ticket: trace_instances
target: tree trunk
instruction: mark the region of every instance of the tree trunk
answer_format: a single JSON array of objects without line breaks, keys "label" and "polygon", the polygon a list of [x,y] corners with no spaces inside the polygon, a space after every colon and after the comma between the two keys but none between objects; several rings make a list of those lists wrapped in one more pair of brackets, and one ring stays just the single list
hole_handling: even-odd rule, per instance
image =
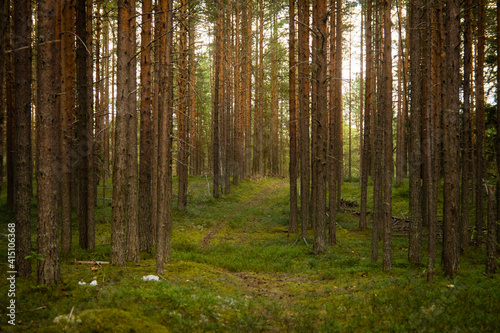
[{"label": "tree trunk", "polygon": [[7,26],[9,23],[8,8],[9,1],[2,0],[0,3],[0,38],[4,38],[0,44],[0,193],[1,193],[3,184],[4,176],[4,154],[5,150],[4,146],[5,142],[4,137],[5,109],[5,102],[4,85],[5,81],[6,59],[6,46],[5,39]]},{"label": "tree trunk", "polygon": [[472,65],[473,52],[472,47],[472,0],[467,0],[465,5],[464,34],[464,67],[463,90],[464,100],[462,118],[462,153],[461,164],[462,168],[461,183],[461,205],[459,230],[460,248],[462,252],[466,252],[468,248],[469,236],[470,192],[472,179],[471,174],[472,145],[471,132],[471,97],[472,93],[471,89]]},{"label": "tree trunk", "polygon": [[131,64],[132,51],[131,42],[131,28],[130,19],[132,15],[132,5],[130,0],[120,0],[118,4],[118,32],[117,55],[117,93],[115,125],[115,148],[113,170],[113,192],[111,250],[110,260],[113,265],[124,266],[125,264],[127,249],[126,239],[128,215],[128,201],[130,193],[128,184],[130,171],[130,166],[127,160],[129,156],[127,136],[130,134],[129,127],[129,122],[131,121],[130,106],[131,101],[130,81],[135,79],[135,77],[130,77],[131,72],[130,68]]},{"label": "tree trunk", "polygon": [[61,147],[62,181],[61,186],[61,215],[62,213],[61,231],[62,249],[65,254],[71,251],[72,238],[71,201],[72,193],[71,189],[72,175],[72,147],[74,114],[73,110],[75,103],[75,95],[74,91],[75,85],[75,45],[75,37],[73,33],[75,24],[75,1],[67,1],[61,7],[62,13],[62,19],[61,50],[62,54],[61,58],[62,74],[62,102],[63,109],[61,123],[62,130]]},{"label": "tree trunk", "polygon": [[319,0],[314,2],[315,20],[313,23],[317,47],[314,53],[315,67],[314,78],[317,83],[317,104],[316,117],[317,121],[316,132],[316,141],[315,158],[317,178],[317,207],[315,228],[314,251],[318,253],[326,253],[326,197],[327,175],[328,132],[328,103],[327,86],[328,80],[327,75],[328,71],[327,62],[327,19],[326,0]]},{"label": "tree trunk", "polygon": [[164,270],[163,266],[165,261],[170,259],[171,251],[170,237],[172,225],[171,201],[172,197],[172,155],[171,151],[172,147],[172,121],[173,99],[173,68],[172,64],[173,42],[173,19],[172,15],[173,5],[173,0],[160,0],[160,23],[159,36],[161,36],[160,49],[160,69],[162,73],[160,82],[167,82],[167,84],[162,84],[160,88],[159,105],[159,124],[158,147],[159,151],[158,162],[158,220],[156,250],[156,270],[157,274],[163,274]]},{"label": "tree trunk", "polygon": [[37,251],[45,260],[37,260],[38,284],[48,285],[60,282],[60,270],[58,244],[57,196],[56,165],[57,143],[54,139],[56,135],[56,96],[57,92],[55,88],[56,82],[56,69],[59,65],[56,60],[56,48],[60,46],[52,41],[57,40],[56,31],[56,21],[55,17],[57,2],[53,0],[40,0],[37,7],[38,29],[37,70],[37,138],[37,186],[38,208],[38,240]]},{"label": "tree trunk", "polygon": [[459,214],[459,193],[458,189],[459,179],[458,148],[459,150],[458,137],[458,117],[460,109],[459,91],[460,77],[460,63],[459,59],[460,51],[459,26],[460,22],[460,6],[458,0],[449,0],[446,5],[445,24],[447,28],[447,32],[445,40],[446,62],[446,77],[444,78],[446,86],[444,105],[444,109],[446,116],[444,118],[444,171],[444,208],[443,251],[443,259],[445,275],[452,278],[458,267],[458,246],[457,233]]},{"label": "tree trunk", "polygon": [[[31,81],[32,75],[31,54],[31,0],[23,0],[14,2],[13,20],[14,24],[13,29],[14,90],[14,121],[15,125],[14,136],[14,166],[15,170],[14,177],[14,209],[16,221],[16,269],[21,276],[29,277],[31,273],[31,262],[25,257],[30,255],[31,247],[30,209],[32,181],[31,148]],[[53,84],[51,76],[44,76],[45,81],[38,81],[47,84]],[[48,215],[43,215],[43,223],[54,223],[58,220],[47,221]],[[45,91],[55,103],[55,95],[51,95],[53,91],[46,89]],[[44,10],[43,15],[47,9],[44,2],[39,8]],[[54,111],[55,104],[49,107],[46,112]],[[43,212],[50,215],[50,201],[47,207],[49,211]],[[50,61],[50,58],[42,58],[38,61]],[[44,21],[44,29],[48,29],[46,21]],[[44,167],[48,162],[44,160]],[[47,156],[50,162],[51,155]],[[46,52],[42,55],[47,57]],[[49,173],[49,177],[54,176]]]},{"label": "tree trunk", "polygon": [[405,113],[403,110],[404,101],[406,100],[406,91],[403,90],[403,79],[406,75],[406,73],[403,69],[404,59],[404,50],[402,30],[402,0],[398,0],[397,6],[398,20],[398,76],[397,89],[398,93],[397,110],[397,124],[396,159],[396,184],[400,185],[405,177],[404,162],[406,159],[406,141],[405,143],[406,135],[406,122]]},{"label": "tree trunk", "polygon": [[366,221],[367,209],[367,188],[369,173],[371,162],[371,151],[372,147],[371,142],[371,116],[373,108],[374,88],[373,81],[374,73],[372,35],[372,2],[367,0],[365,29],[366,33],[366,65],[365,98],[364,126],[363,147],[361,162],[361,188],[360,219],[359,223],[360,229],[366,229],[367,225]]},{"label": "tree trunk", "polygon": [[87,24],[88,16],[86,0],[77,0],[76,15],[76,33],[80,41],[77,45],[76,52],[76,63],[77,79],[76,83],[77,99],[76,119],[77,145],[78,181],[78,196],[79,244],[84,249],[92,249],[95,241],[93,232],[94,224],[94,220],[93,216],[94,206],[91,199],[93,186],[91,185],[93,178],[91,167],[93,155],[92,114],[92,88],[89,84],[92,76],[88,40],[91,33],[88,29]]},{"label": "tree trunk", "polygon": [[[496,156],[497,178],[496,189],[497,207],[497,222],[500,217],[500,212],[498,208],[500,205],[500,121],[497,120],[500,118],[500,103],[497,103],[497,108],[496,113],[497,119],[496,125],[497,131],[495,148],[496,146]],[[497,0],[496,4],[497,4],[496,20],[497,22],[497,36],[500,36],[500,0]],[[497,253],[500,253],[500,227],[497,223],[497,240],[496,238],[497,246]],[[497,100],[499,99],[500,95],[499,89],[500,85],[500,71],[497,70]],[[497,68],[500,68],[500,52],[497,52]],[[496,38],[497,46],[497,50],[500,50],[500,38]]]},{"label": "tree trunk", "polygon": [[497,226],[496,211],[496,202],[494,186],[488,184],[488,197],[487,232],[487,243],[486,241],[487,256],[485,274],[494,274],[496,271],[496,263],[497,259],[496,250],[496,230]]},{"label": "tree trunk", "polygon": [[298,43],[299,47],[298,61],[299,83],[299,139],[300,161],[301,219],[301,227],[302,225],[301,237],[307,237],[307,229],[309,225],[310,191],[310,157],[309,120],[310,116],[309,93],[310,89],[309,68],[309,2],[305,0],[298,0]]},{"label": "tree trunk", "polygon": [[297,105],[296,78],[297,74],[296,61],[296,44],[295,37],[296,33],[295,12],[295,0],[290,0],[289,3],[289,104],[290,114],[289,118],[290,148],[289,172],[290,190],[290,202],[289,233],[298,233],[298,217],[297,194],[297,112]]},{"label": "tree trunk", "polygon": [[410,40],[410,75],[411,93],[410,98],[411,102],[410,109],[411,114],[410,119],[410,156],[409,160],[410,196],[410,214],[409,237],[409,248],[408,257],[410,262],[418,263],[421,259],[421,233],[422,223],[421,170],[422,166],[421,129],[421,105],[420,100],[422,96],[421,45],[422,46],[421,32],[420,27],[422,23],[421,0],[416,0],[411,2],[410,7],[410,27],[411,31]]},{"label": "tree trunk", "polygon": [[127,85],[128,92],[127,109],[127,146],[128,196],[128,219],[127,242],[127,260],[138,263],[140,259],[139,250],[139,229],[138,186],[138,162],[137,139],[137,131],[138,127],[137,110],[136,75],[137,70],[136,51],[137,46],[136,37],[136,23],[135,18],[136,4],[136,0],[131,0],[130,5],[131,15],[128,21],[130,33],[128,37],[128,51],[129,57],[127,65],[128,74]]},{"label": "tree trunk", "polygon": [[391,248],[392,244],[391,234],[392,210],[392,182],[394,166],[393,163],[393,147],[392,124],[393,115],[392,106],[392,40],[391,36],[392,26],[391,14],[392,0],[385,0],[383,4],[383,11],[384,39],[383,43],[382,82],[381,100],[383,97],[382,109],[384,120],[384,206],[383,235],[383,267],[384,271],[388,271],[392,270],[392,252]]},{"label": "tree trunk", "polygon": [[178,145],[177,164],[178,186],[178,197],[177,208],[181,211],[185,209],[187,204],[188,170],[189,143],[188,134],[188,84],[188,45],[187,8],[188,4],[187,0],[181,0],[180,4],[179,21],[179,42],[178,69],[179,73],[177,81],[178,83],[178,117]]},{"label": "tree trunk", "polygon": [[279,83],[278,74],[278,52],[277,48],[278,38],[278,30],[276,17],[277,13],[273,13],[273,29],[271,41],[271,127],[270,125],[271,133],[271,176],[279,176],[279,103],[278,99],[279,95],[278,85]]},{"label": "tree trunk", "polygon": [[139,191],[139,250],[151,253],[153,244],[153,226],[151,218],[152,208],[152,193],[151,189],[152,171],[152,143],[153,139],[152,126],[151,78],[151,46],[149,45],[151,41],[152,13],[152,0],[144,0],[142,5],[141,56],[141,88],[140,131],[140,156]]},{"label": "tree trunk", "polygon": [[215,61],[214,86],[214,91],[212,115],[212,150],[213,172],[213,198],[219,198],[220,171],[220,158],[219,154],[220,144],[219,121],[220,108],[222,92],[220,90],[220,84],[221,66],[222,58],[221,60],[222,36],[222,5],[219,0],[216,2],[217,10],[217,23],[216,32]]},{"label": "tree trunk", "polygon": [[[12,20],[6,20],[6,34],[3,36],[7,52],[6,57],[5,97],[6,105],[6,160],[7,182],[7,207],[15,211],[14,202],[14,184],[16,176],[15,175],[15,160],[14,151],[16,150],[15,145],[15,138],[14,129],[16,125],[15,122],[15,102],[13,97],[15,93],[15,77],[13,50],[13,42],[12,38],[13,25]],[[7,17],[11,17],[13,11],[10,0],[5,1],[5,9]],[[28,24],[27,20],[24,24]]]},{"label": "tree trunk", "polygon": [[476,114],[476,181],[475,185],[476,197],[476,239],[475,246],[481,246],[483,239],[484,220],[483,205],[484,181],[486,168],[485,167],[484,149],[485,141],[485,103],[484,80],[485,43],[485,0],[478,0],[477,17],[478,21],[477,26],[477,54],[475,70],[475,92]]}]

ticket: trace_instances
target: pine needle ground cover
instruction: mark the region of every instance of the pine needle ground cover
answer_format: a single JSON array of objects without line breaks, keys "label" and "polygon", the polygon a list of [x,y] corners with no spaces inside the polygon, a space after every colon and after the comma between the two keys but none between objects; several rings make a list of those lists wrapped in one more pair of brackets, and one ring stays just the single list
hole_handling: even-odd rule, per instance
[{"label": "pine needle ground cover", "polygon": [[[288,180],[275,178],[248,180],[231,189],[231,193],[215,200],[205,178],[190,178],[187,210],[181,212],[174,210],[174,226],[172,236],[172,260],[166,264],[164,277],[158,281],[143,281],[141,277],[155,273],[154,254],[143,254],[140,265],[129,263],[125,269],[108,265],[76,265],[74,260],[109,260],[111,205],[99,202],[96,214],[99,220],[96,235],[96,249],[92,252],[80,251],[75,234],[72,254],[61,259],[63,283],[53,287],[38,286],[31,280],[16,278],[16,327],[7,325],[6,309],[8,305],[7,256],[7,238],[0,237],[0,284],[1,330],[9,332],[23,331],[40,332],[328,332],[444,331],[491,332],[500,330],[500,275],[484,275],[485,249],[473,249],[461,258],[461,268],[453,280],[445,278],[439,264],[433,283],[426,282],[425,255],[421,265],[411,265],[407,259],[407,237],[399,230],[393,232],[393,272],[382,272],[381,262],[372,263],[370,259],[371,230],[361,231],[357,226],[356,207],[349,207],[339,213],[337,231],[338,245],[330,248],[325,255],[317,255],[312,251],[313,236],[312,231],[306,241],[288,233]],[[407,184],[394,188],[393,214],[404,219],[407,215],[408,199]],[[347,202],[359,202],[359,187],[357,183],[344,183],[342,197]],[[2,202],[0,234],[7,234],[7,223],[14,218]],[[36,207],[32,207],[33,229],[35,231]],[[63,314],[66,319],[71,312],[71,321],[53,319]],[[40,258],[33,254],[33,268]],[[32,243],[36,252],[36,235]],[[97,286],[88,285],[95,279]]]}]

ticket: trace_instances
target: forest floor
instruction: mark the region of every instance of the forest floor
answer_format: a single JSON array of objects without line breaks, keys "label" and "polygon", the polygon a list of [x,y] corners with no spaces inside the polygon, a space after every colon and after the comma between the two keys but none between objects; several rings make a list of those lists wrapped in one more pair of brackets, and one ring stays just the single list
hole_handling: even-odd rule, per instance
[{"label": "forest floor", "polygon": [[[173,209],[172,258],[165,266],[165,273],[159,281],[143,281],[142,276],[155,274],[154,254],[142,254],[140,265],[129,263],[125,269],[104,264],[74,264],[75,260],[109,260],[111,208],[107,199],[104,212],[100,198],[97,211],[96,248],[92,253],[79,249],[76,234],[72,254],[61,258],[63,282],[54,287],[37,286],[35,279],[16,278],[16,327],[7,324],[6,309],[8,305],[7,238],[0,236],[0,331],[59,332],[381,332],[393,331],[486,332],[500,331],[500,274],[484,276],[485,249],[473,249],[461,257],[460,271],[453,280],[444,277],[441,267],[437,267],[433,283],[426,282],[425,247],[421,265],[412,265],[407,260],[407,240],[404,223],[407,217],[408,197],[407,183],[394,188],[393,215],[402,218],[395,220],[393,240],[393,272],[382,272],[381,262],[371,263],[371,230],[359,230],[356,204],[359,200],[359,184],[346,182],[343,186],[342,198],[351,206],[338,214],[337,244],[324,255],[315,254],[312,249],[313,232],[303,241],[296,235],[288,234],[289,188],[287,179],[273,178],[246,180],[219,199],[212,199],[210,185],[205,177],[190,178],[188,208],[182,212]],[[7,222],[13,221],[12,213],[4,208],[5,196],[0,211],[0,233],[7,234]],[[56,317],[63,315],[67,318],[71,312],[71,321],[53,322]],[[33,231],[36,226],[36,208],[33,204]],[[88,285],[93,280],[97,280],[98,286]],[[33,234],[33,246],[37,242]]]}]

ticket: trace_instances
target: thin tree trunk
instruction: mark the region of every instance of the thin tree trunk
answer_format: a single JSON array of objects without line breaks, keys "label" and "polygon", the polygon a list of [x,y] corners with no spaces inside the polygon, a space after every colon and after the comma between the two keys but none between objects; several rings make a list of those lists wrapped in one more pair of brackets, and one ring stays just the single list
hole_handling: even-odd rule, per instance
[{"label": "thin tree trunk", "polygon": [[371,162],[371,151],[372,147],[371,142],[371,116],[373,108],[373,100],[374,96],[373,91],[373,78],[374,70],[373,66],[372,29],[372,2],[367,0],[365,29],[366,33],[366,70],[365,93],[364,131],[363,144],[363,149],[361,163],[361,188],[360,219],[359,223],[360,229],[366,229],[367,225],[366,221],[367,211],[367,188],[369,173]]},{"label": "thin tree trunk", "polygon": [[289,103],[290,115],[289,122],[290,144],[289,176],[290,186],[290,210],[289,233],[298,233],[298,216],[297,193],[297,109],[297,104],[296,79],[297,75],[296,52],[296,45],[295,0],[290,0],[289,3]]},{"label": "thin tree trunk", "polygon": [[464,101],[462,119],[462,161],[461,204],[459,229],[460,239],[460,248],[462,252],[466,252],[468,248],[469,234],[470,194],[472,177],[471,176],[471,161],[472,157],[471,136],[471,94],[472,60],[473,56],[472,43],[472,0],[467,0],[465,5],[464,32],[464,67],[463,90]]},{"label": "thin tree trunk", "polygon": [[410,190],[410,214],[409,237],[409,250],[408,255],[410,262],[418,263],[421,259],[421,233],[422,223],[421,170],[422,157],[421,140],[421,108],[422,104],[419,102],[422,95],[422,85],[421,81],[422,77],[421,66],[421,47],[422,43],[420,26],[422,17],[420,0],[411,1],[410,8],[410,25],[411,33],[409,42],[411,51],[410,56],[411,103],[410,108],[411,113],[410,124],[410,162],[409,166]]},{"label": "thin tree trunk", "polygon": [[317,82],[317,86],[316,90],[317,94],[317,104],[316,117],[317,121],[316,132],[316,141],[315,158],[317,178],[317,207],[315,228],[314,251],[318,253],[325,253],[327,241],[326,234],[326,197],[327,175],[328,129],[328,103],[327,86],[328,80],[327,75],[328,71],[327,62],[327,19],[326,0],[319,0],[314,2],[315,20],[313,23],[317,47],[314,52],[315,66],[314,78]]},{"label": "thin tree trunk", "polygon": [[127,260],[138,263],[140,259],[139,250],[139,224],[138,191],[138,166],[137,133],[138,126],[137,111],[136,74],[137,61],[135,57],[137,45],[136,38],[136,23],[135,18],[136,0],[130,0],[131,15],[129,20],[130,30],[128,45],[129,49],[128,53],[129,57],[127,67],[128,72],[127,87],[128,91],[127,110],[127,141],[128,145],[127,149],[128,179],[128,222],[127,245]]},{"label": "thin tree trunk", "polygon": [[166,36],[162,40],[160,48],[160,65],[162,73],[162,80],[159,82],[168,82],[168,84],[162,84],[160,88],[159,115],[159,126],[158,147],[159,151],[158,164],[158,222],[156,255],[156,270],[157,274],[163,274],[164,269],[163,265],[165,261],[170,259],[171,253],[171,246],[170,241],[172,222],[171,202],[172,198],[172,129],[173,93],[173,68],[172,64],[173,44],[173,0],[160,0],[160,24],[162,25],[160,29],[160,36]]},{"label": "thin tree trunk", "polygon": [[53,0],[39,0],[37,9],[38,27],[37,72],[38,87],[37,96],[37,153],[38,157],[37,162],[38,234],[37,252],[45,259],[37,261],[38,283],[45,285],[54,284],[60,282],[60,270],[58,244],[59,235],[58,230],[57,203],[56,159],[58,141],[53,140],[56,136],[56,96],[57,92],[55,88],[56,82],[56,69],[59,65],[56,60],[56,48],[60,46],[52,41],[57,40],[55,25],[54,13],[56,13],[57,2]]},{"label": "thin tree trunk", "polygon": [[[6,22],[6,34],[3,36],[7,52],[6,57],[6,76],[5,80],[6,120],[6,161],[7,183],[7,207],[15,211],[14,200],[15,164],[15,160],[14,151],[16,150],[15,145],[15,138],[14,129],[16,125],[15,122],[15,102],[13,97],[15,93],[15,74],[13,56],[13,42],[12,38],[13,25],[13,19]],[[5,9],[7,17],[13,16],[11,2],[12,1],[8,0],[5,3],[6,9]]]},{"label": "thin tree trunk", "polygon": [[[500,212],[498,208],[500,205],[500,120],[496,122],[497,125],[496,146],[496,156],[497,178],[496,188],[497,208],[497,219],[498,221],[500,216]],[[496,0],[497,8],[496,17],[497,25],[497,36],[500,36],[500,0]],[[497,253],[500,253],[500,226],[497,224]],[[497,70],[497,100],[499,99],[500,95],[499,89],[500,85],[500,71]],[[496,112],[497,120],[500,119],[500,103],[497,103],[497,108]],[[500,52],[497,52],[497,68],[500,68]],[[500,38],[497,37],[496,41],[497,43],[497,50],[500,50]]]},{"label": "thin tree trunk", "polygon": [[460,6],[458,0],[451,0],[447,2],[445,18],[445,24],[447,31],[445,42],[446,60],[446,78],[445,76],[446,87],[444,105],[444,109],[446,116],[444,118],[444,175],[444,201],[443,258],[445,275],[452,278],[458,267],[458,244],[457,233],[459,214],[459,200],[458,193],[459,175],[458,152],[459,147],[458,140],[459,91],[460,77],[460,64],[459,60],[460,50],[459,28],[460,20]]},{"label": "thin tree trunk", "polygon": [[120,0],[118,4],[118,32],[117,55],[117,93],[115,125],[115,139],[114,146],[115,152],[113,158],[114,162],[113,167],[113,199],[111,233],[111,249],[110,260],[112,264],[119,266],[124,266],[126,258],[126,238],[128,214],[127,203],[129,196],[128,176],[129,174],[127,134],[129,136],[128,123],[127,118],[131,116],[129,107],[131,92],[129,82],[132,78],[130,77],[131,41],[130,37],[131,33],[131,26],[129,22],[132,15],[132,7],[129,0]]},{"label": "thin tree trunk", "polygon": [[[6,44],[4,39],[0,44],[0,193],[1,193],[3,184],[4,176],[4,154],[5,150],[4,146],[5,142],[4,137],[5,109],[5,97],[4,90],[6,63]],[[4,38],[9,20],[7,20],[8,16],[8,7],[9,1],[3,0],[0,3],[0,38]]]},{"label": "thin tree trunk", "polygon": [[179,52],[178,59],[179,75],[177,80],[178,84],[178,112],[177,116],[178,120],[178,152],[177,156],[178,194],[177,208],[182,211],[186,208],[187,202],[188,172],[188,153],[189,149],[188,134],[188,90],[188,45],[187,8],[188,4],[187,0],[181,0],[180,4],[179,19]]},{"label": "thin tree trunk", "polygon": [[392,252],[391,248],[392,244],[391,232],[392,212],[392,181],[394,169],[393,160],[393,147],[392,124],[393,115],[392,106],[392,40],[391,36],[392,26],[391,14],[392,0],[385,0],[383,10],[384,38],[383,44],[382,83],[382,90],[383,102],[382,106],[384,114],[384,202],[383,243],[383,267],[384,271],[388,271],[392,270]]},{"label": "thin tree trunk", "polygon": [[219,121],[220,106],[222,93],[220,90],[220,85],[221,63],[222,23],[222,5],[219,0],[216,2],[217,10],[217,18],[216,37],[215,58],[214,88],[214,92],[212,116],[212,150],[213,174],[213,198],[219,198],[220,171],[220,158],[219,154],[220,144]]},{"label": "thin tree trunk", "polygon": [[310,157],[309,120],[310,116],[309,93],[310,89],[309,68],[309,2],[305,0],[298,0],[298,27],[298,42],[299,48],[298,58],[299,92],[299,139],[300,161],[300,169],[301,225],[302,226],[301,237],[307,237],[307,229],[309,225],[310,193]]},{"label": "thin tree trunk", "polygon": [[403,91],[403,79],[407,73],[403,70],[404,56],[404,51],[402,31],[402,0],[398,0],[398,5],[397,9],[398,15],[398,77],[397,89],[398,91],[397,114],[397,131],[396,154],[396,183],[397,185],[401,184],[405,176],[404,167],[404,162],[406,159],[405,151],[406,153],[406,122],[405,113],[403,110],[403,105],[406,98],[405,91]]},{"label": "thin tree trunk", "polygon": [[78,208],[79,230],[79,243],[82,248],[87,249],[92,249],[94,241],[93,228],[93,213],[94,209],[91,198],[92,181],[91,170],[93,154],[92,118],[91,86],[89,87],[91,72],[91,66],[88,41],[90,33],[87,28],[87,23],[88,17],[86,0],[77,0],[76,15],[76,33],[80,42],[77,43],[76,54],[76,67],[77,113],[76,125],[77,139],[78,179]]},{"label": "thin tree trunk", "polygon": [[[30,255],[31,247],[30,206],[32,193],[31,136],[31,79],[32,75],[31,64],[31,0],[21,0],[14,3],[13,16],[13,49],[14,71],[14,122],[15,126],[14,135],[14,155],[13,164],[15,169],[14,178],[14,209],[16,221],[16,269],[21,276],[28,278],[31,274],[31,263],[26,257]],[[43,215],[43,223],[56,223],[55,215],[53,221],[46,221],[51,213],[50,201],[47,207],[50,211],[44,211],[47,215]],[[55,100],[54,92],[47,89],[46,93]],[[40,61],[52,60],[44,53]],[[42,3],[40,9],[45,10],[46,3]],[[45,110],[45,112],[55,112],[54,108]],[[45,20],[43,28],[47,29],[47,24]],[[51,85],[52,81],[41,81]],[[43,164],[45,167],[47,163],[45,159]],[[43,78],[50,79],[50,75]],[[47,156],[50,162],[51,155]],[[53,176],[50,172],[49,177]],[[53,117],[54,113],[49,115]]]},{"label": "thin tree trunk", "polygon": [[139,191],[139,235],[140,251],[145,251],[151,254],[153,243],[153,226],[151,217],[152,209],[152,193],[151,189],[152,171],[152,143],[153,139],[152,126],[152,117],[151,84],[152,79],[151,68],[151,49],[150,45],[151,39],[152,15],[152,0],[144,0],[142,5],[141,58],[141,96],[140,139],[140,158]]},{"label": "thin tree trunk", "polygon": [[485,151],[485,103],[484,80],[485,41],[485,0],[478,0],[477,16],[478,20],[477,27],[477,53],[475,71],[475,91],[476,113],[476,181],[475,185],[476,201],[476,240],[475,245],[480,247],[483,242],[484,217],[483,208],[484,179],[485,177],[485,159],[484,155]]},{"label": "thin tree trunk", "polygon": [[74,91],[75,83],[75,62],[74,55],[75,49],[74,45],[75,41],[75,37],[73,33],[75,23],[74,19],[75,15],[75,1],[67,1],[61,7],[62,13],[62,22],[61,47],[62,55],[61,59],[62,73],[62,87],[63,91],[61,104],[62,103],[64,110],[62,113],[61,126],[62,133],[61,148],[62,178],[61,191],[61,212],[62,216],[61,231],[62,249],[65,254],[71,251],[72,238],[71,201],[72,193],[71,189],[72,175],[71,157],[72,153],[72,147],[74,114],[73,110],[75,103],[75,95]]}]

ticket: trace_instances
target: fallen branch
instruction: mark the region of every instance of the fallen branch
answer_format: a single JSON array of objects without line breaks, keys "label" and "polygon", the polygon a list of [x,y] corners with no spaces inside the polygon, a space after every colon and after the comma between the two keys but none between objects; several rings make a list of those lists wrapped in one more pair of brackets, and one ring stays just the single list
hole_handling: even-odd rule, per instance
[{"label": "fallen branch", "polygon": [[78,264],[99,265],[109,264],[109,261],[77,261],[75,258],[75,262],[74,260],[73,264]]}]

